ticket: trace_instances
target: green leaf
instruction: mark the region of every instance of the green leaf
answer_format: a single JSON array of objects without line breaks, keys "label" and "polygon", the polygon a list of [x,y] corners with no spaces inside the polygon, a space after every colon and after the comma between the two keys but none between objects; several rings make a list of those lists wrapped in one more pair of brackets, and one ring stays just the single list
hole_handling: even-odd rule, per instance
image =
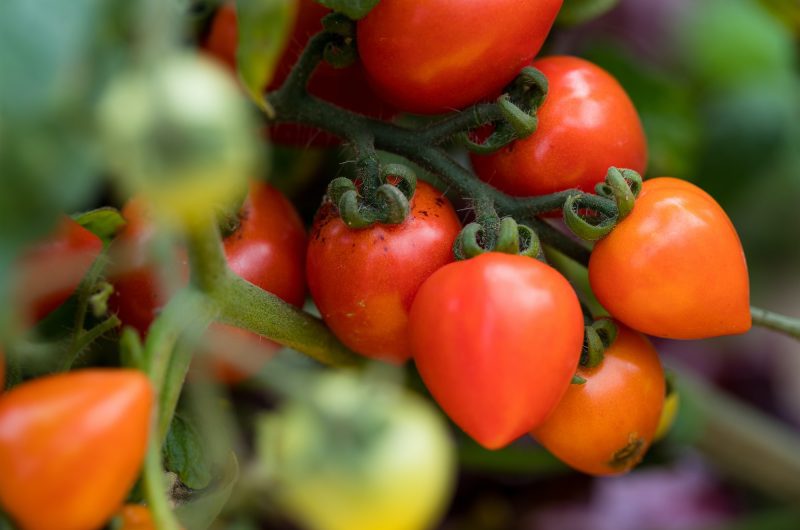
[{"label": "green leaf", "polygon": [[570,26],[585,23],[606,13],[616,6],[620,0],[565,0],[562,8],[558,15],[557,22],[562,25]]},{"label": "green leaf", "polygon": [[343,13],[353,20],[359,20],[364,17],[378,4],[379,0],[315,0],[319,3],[335,11]]},{"label": "green leaf", "polygon": [[126,222],[118,210],[111,207],[103,207],[74,216],[74,219],[82,226],[102,239],[105,244],[109,243],[121,229],[125,226]]},{"label": "green leaf", "polygon": [[235,454],[231,451],[224,474],[213,491],[205,493],[194,500],[177,508],[175,512],[182,525],[188,530],[205,530],[211,526],[230,498],[234,486],[239,477],[239,466]]},{"label": "green leaf", "polygon": [[206,488],[211,482],[212,476],[211,463],[208,457],[208,451],[196,426],[183,416],[176,414],[171,425],[164,447],[164,457],[165,465],[168,470],[176,473],[183,484],[192,489],[198,490]]},{"label": "green leaf", "polygon": [[236,0],[237,21],[238,27],[237,66],[240,77],[250,97],[264,111],[269,111],[263,95],[264,90],[272,80],[277,63],[284,50],[292,29],[297,9],[296,2],[289,0]]}]

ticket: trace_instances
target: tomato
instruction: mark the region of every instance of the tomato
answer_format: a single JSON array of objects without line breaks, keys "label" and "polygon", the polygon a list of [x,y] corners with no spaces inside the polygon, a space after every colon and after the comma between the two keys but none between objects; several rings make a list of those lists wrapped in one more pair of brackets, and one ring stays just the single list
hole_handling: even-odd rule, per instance
[{"label": "tomato", "polygon": [[147,376],[141,372],[127,369],[92,369],[71,372],[40,378],[16,387],[0,398],[0,504],[26,530],[87,530],[101,527],[120,507],[139,473],[145,455],[153,408],[154,392]]},{"label": "tomato", "polygon": [[591,286],[599,301],[614,317],[628,326],[646,334],[675,339],[695,339],[747,332],[751,326],[747,264],[736,230],[726,214],[713,198],[693,184],[678,179],[663,177],[646,181],[631,213],[607,236],[596,244],[590,259],[589,272]]},{"label": "tomato", "polygon": [[573,468],[592,475],[609,475],[623,473],[635,466],[642,458],[653,440],[664,403],[665,389],[664,374],[656,351],[645,337],[630,329],[618,324],[618,335],[612,345],[607,349],[603,360],[598,366],[591,368],[579,367],[577,374],[587,382],[580,384],[572,384],[548,419],[532,432],[533,436],[555,456]]},{"label": "tomato", "polygon": [[103,248],[102,241],[94,234],[67,216],[62,216],[54,232],[47,239],[36,244],[24,252],[18,264],[17,296],[27,316],[34,322],[42,319],[68,299],[78,286]]},{"label": "tomato", "polygon": [[135,504],[127,504],[120,510],[119,515],[122,521],[121,530],[157,530],[150,510],[146,506]]},{"label": "tomato", "polygon": [[459,220],[451,205],[441,193],[426,183],[419,182],[411,202],[411,212],[405,221],[398,225],[375,224],[366,229],[352,230],[343,223],[332,204],[325,203],[318,212],[313,226],[308,249],[307,276],[310,292],[325,322],[341,341],[356,352],[369,357],[400,363],[408,359],[411,353],[407,327],[409,309],[419,287],[432,273],[452,260],[452,245],[460,230]]},{"label": "tomato", "polygon": [[610,166],[632,169],[640,173],[645,172],[647,161],[647,142],[638,114],[626,92],[612,76],[600,67],[577,57],[555,56],[537,60],[532,65],[544,73],[549,83],[548,95],[537,113],[538,125],[536,132],[528,138],[518,140],[490,155],[471,155],[473,165],[480,178],[507,193],[518,196],[544,195],[571,188],[592,191],[598,182],[602,182]]},{"label": "tomato", "polygon": [[562,4],[562,0],[495,0],[479,2],[466,2],[458,0],[381,0],[375,8],[357,24],[358,50],[369,80],[380,96],[404,111],[427,114],[447,112],[465,107],[480,100],[497,97],[505,86],[531,61],[541,47]]},{"label": "tomato", "polygon": [[[308,93],[352,111],[377,118],[391,118],[396,111],[376,96],[368,84],[363,68],[358,63],[342,69],[336,69],[326,63],[321,63],[309,79]],[[282,85],[311,37],[322,30],[321,19],[331,11],[313,0],[299,0],[297,18],[287,47],[277,64],[273,79],[266,89],[275,91]],[[232,71],[236,71],[236,50],[238,38],[236,12],[233,4],[223,4],[216,14],[207,38],[203,46],[205,50],[228,66]],[[323,147],[337,145],[340,141],[332,135],[311,127],[287,123],[270,126],[270,137],[275,142],[283,144]]]},{"label": "tomato", "polygon": [[310,530],[418,530],[435,527],[452,495],[456,470],[455,449],[446,424],[427,402],[403,389],[381,382],[370,385],[359,381],[351,374],[327,374],[306,387],[314,408],[302,403],[291,403],[261,425],[257,447],[267,451],[258,461],[274,463],[269,471],[276,479],[277,502],[286,513]]},{"label": "tomato", "polygon": [[433,274],[420,288],[411,309],[409,328],[414,359],[420,375],[435,399],[455,423],[482,445],[490,449],[502,447],[540,424],[557,404],[569,385],[580,357],[584,326],[582,312],[576,295],[566,279],[548,265],[528,257],[496,253],[486,253],[475,258],[446,265]]},{"label": "tomato", "polygon": [[[254,181],[250,186],[250,192],[239,214],[240,222],[238,228],[224,239],[224,251],[231,270],[246,280],[296,306],[301,306],[305,298],[304,266],[306,246],[305,229],[298,214],[290,202],[278,191],[268,184]],[[108,303],[124,324],[132,326],[143,335],[169,296],[162,288],[152,264],[148,262],[145,250],[154,228],[147,216],[143,202],[131,201],[123,211],[123,216],[128,220],[128,224],[113,245],[111,255],[113,263],[109,275],[116,290]],[[220,369],[221,379],[231,382],[242,378],[243,374],[235,375],[238,371],[230,367]],[[240,331],[226,326],[214,325],[215,330],[240,335]],[[183,277],[188,280],[188,268],[184,258],[181,264]],[[251,335],[254,340],[262,346],[273,343]]]}]

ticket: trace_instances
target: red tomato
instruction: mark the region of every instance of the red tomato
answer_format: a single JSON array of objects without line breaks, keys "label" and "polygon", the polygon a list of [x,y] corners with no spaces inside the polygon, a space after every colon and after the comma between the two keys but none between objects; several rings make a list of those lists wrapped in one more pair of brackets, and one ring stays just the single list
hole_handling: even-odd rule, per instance
[{"label": "red tomato", "polygon": [[139,473],[146,450],[155,394],[147,376],[139,371],[125,369],[93,369],[65,373],[37,379],[14,388],[0,398],[0,489],[0,500],[4,509],[24,528],[30,530],[85,530],[99,528],[119,509]]},{"label": "red tomato", "polygon": [[565,395],[544,423],[533,431],[533,436],[555,456],[577,470],[594,475],[609,475],[623,473],[638,464],[651,444],[658,425],[665,396],[665,383],[664,374],[656,351],[645,337],[619,324],[617,338],[606,352],[602,363],[593,368],[579,367],[577,374],[585,379],[586,383],[570,385]]},{"label": "red tomato", "polygon": [[471,155],[473,165],[480,178],[507,193],[518,196],[544,195],[571,188],[593,191],[595,184],[603,181],[610,166],[632,169],[640,173],[645,172],[647,161],[647,143],[638,114],[625,91],[611,75],[601,68],[580,58],[564,56],[556,56],[537,60],[532,65],[544,73],[549,83],[548,95],[537,113],[539,123],[536,132],[529,137],[515,142],[491,155]]},{"label": "red tomato", "polygon": [[[292,204],[278,191],[269,185],[261,182],[251,182],[249,195],[240,212],[240,226],[224,239],[224,250],[231,270],[246,280],[296,306],[301,306],[305,297],[304,267],[306,244],[305,228]],[[123,215],[129,222],[112,247],[112,268],[110,276],[115,289],[109,304],[125,325],[133,326],[143,335],[170,295],[162,291],[157,275],[143,250],[152,234],[153,228],[141,203],[132,200],[123,211]],[[232,381],[237,377],[231,377],[236,370],[221,369],[220,373],[224,381]],[[214,326],[218,332],[239,333],[233,327]],[[251,335],[262,346],[273,343]],[[184,278],[189,279],[185,260],[182,264]]]},{"label": "red tomato", "polygon": [[318,213],[313,226],[308,250],[307,275],[310,292],[326,323],[344,344],[363,355],[398,363],[406,361],[411,354],[407,328],[408,313],[417,289],[432,273],[452,260],[452,245],[460,230],[460,223],[453,208],[440,192],[424,182],[419,182],[411,202],[411,211],[407,219],[400,225],[375,224],[366,229],[352,230],[345,225],[331,204],[324,204]]},{"label": "red tomato", "polygon": [[663,177],[645,181],[632,213],[607,236],[596,244],[590,259],[589,274],[592,288],[601,304],[618,320],[643,333],[672,339],[695,339],[747,332],[751,326],[748,273],[744,253],[735,228],[725,213],[712,197],[693,184],[677,179]]},{"label": "red tomato", "polygon": [[365,18],[358,22],[357,39],[359,54],[369,79],[379,95],[402,110],[427,114],[441,113],[459,109],[483,99],[494,98],[533,58],[541,47],[562,4],[562,0],[492,0],[465,2],[461,0],[382,0]]},{"label": "red tomato", "polygon": [[67,216],[63,216],[54,232],[48,239],[33,246],[24,253],[19,261],[18,298],[28,317],[34,322],[42,319],[68,299],[78,286],[103,248],[103,243],[97,236]]},{"label": "red tomato", "polygon": [[482,445],[490,449],[500,448],[541,424],[559,401],[569,385],[580,358],[584,326],[582,312],[576,295],[566,279],[548,265],[528,257],[496,253],[488,253],[468,260],[452,263],[438,270],[419,289],[411,310],[409,328],[415,363],[421,376],[434,398],[455,423]]},{"label": "red tomato", "polygon": [[[336,69],[326,63],[321,63],[311,77],[308,89],[311,94],[349,110],[373,117],[390,118],[396,113],[391,107],[377,97],[368,84],[362,67],[359,63],[343,69]],[[321,19],[331,11],[312,0],[299,0],[297,16],[289,43],[276,68],[272,82],[268,85],[267,90],[275,90],[282,85],[312,35],[322,31]],[[238,39],[237,22],[235,8],[232,4],[224,4],[217,12],[203,47],[213,56],[217,57],[232,70],[236,71],[236,48]],[[277,143],[296,145],[310,145],[318,147],[338,145],[339,140],[333,136],[311,127],[286,123],[270,127],[270,138]]]}]

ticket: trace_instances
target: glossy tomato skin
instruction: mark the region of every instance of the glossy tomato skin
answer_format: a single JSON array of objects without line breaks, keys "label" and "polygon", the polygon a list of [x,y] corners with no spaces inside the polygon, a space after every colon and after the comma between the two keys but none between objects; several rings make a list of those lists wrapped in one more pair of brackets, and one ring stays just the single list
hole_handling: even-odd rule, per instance
[{"label": "glossy tomato skin", "polygon": [[593,191],[595,184],[602,182],[610,166],[631,169],[643,174],[646,169],[648,155],[646,138],[639,116],[626,92],[608,72],[588,61],[576,57],[555,56],[534,60],[533,66],[543,72],[548,80],[549,88],[547,97],[537,113],[539,122],[536,132],[528,138],[518,140],[490,155],[471,155],[473,166],[481,179],[507,193],[518,196],[528,196],[548,194],[571,188]]},{"label": "glossy tomato skin", "polygon": [[695,185],[679,179],[662,177],[645,181],[632,213],[607,236],[596,244],[589,262],[589,275],[592,288],[601,304],[616,318],[628,326],[646,334],[673,339],[696,339],[747,332],[751,326],[748,271],[743,249],[733,224],[713,198]]},{"label": "glossy tomato skin", "polygon": [[[375,95],[368,83],[363,69],[359,63],[337,70],[323,61],[309,79],[308,93],[352,111],[378,118],[391,118],[397,111]],[[282,85],[311,37],[323,29],[321,19],[331,11],[313,0],[297,0],[297,17],[286,49],[278,62],[272,82],[268,85],[267,90],[275,90]],[[236,12],[233,4],[227,3],[220,7],[216,14],[203,48],[213,56],[217,58],[232,71],[236,72],[236,48],[238,37]],[[311,127],[294,124],[280,124],[269,127],[269,135],[274,142],[291,145],[322,147],[336,146],[340,143],[336,137]]]},{"label": "glossy tomato skin", "polygon": [[5,509],[25,530],[85,530],[99,528],[119,509],[140,471],[147,445],[154,395],[149,379],[142,372],[126,369],[90,369],[40,378],[16,387],[0,398],[0,489],[0,501]]},{"label": "glossy tomato skin", "polygon": [[505,86],[532,60],[541,47],[562,4],[562,0],[495,0],[465,2],[454,0],[382,0],[357,26],[358,50],[369,80],[379,95],[401,110],[424,114],[434,114],[457,110],[480,100],[496,98]]},{"label": "glossy tomato skin", "polygon": [[455,211],[443,195],[427,183],[419,182],[411,202],[411,211],[407,219],[399,225],[375,224],[366,229],[352,230],[346,226],[330,203],[323,204],[315,219],[308,248],[307,277],[310,292],[325,322],[342,342],[359,354],[396,363],[404,362],[411,356],[407,326],[409,309],[419,286],[435,271],[452,260],[452,245],[461,228]]},{"label": "glossy tomato skin", "polygon": [[568,387],[579,360],[583,338],[583,317],[577,297],[566,279],[548,265],[528,257],[495,253],[488,253],[468,260],[452,263],[438,270],[422,285],[412,305],[409,327],[415,363],[423,380],[435,399],[455,423],[482,445],[490,449],[500,448],[539,425],[556,405]]},{"label": "glossy tomato skin", "polygon": [[532,435],[555,456],[573,468],[591,475],[610,475],[624,473],[638,464],[653,440],[660,418],[665,396],[665,382],[663,370],[656,351],[645,337],[618,323],[618,336],[605,355],[601,364],[593,368],[579,367],[577,374],[587,381],[582,384],[572,384],[557,406],[544,423],[533,431]]},{"label": "glossy tomato skin", "polygon": [[62,216],[55,230],[47,239],[36,244],[23,253],[19,263],[19,297],[29,319],[34,323],[42,319],[68,299],[78,286],[103,248],[103,243],[97,236],[67,216]]}]

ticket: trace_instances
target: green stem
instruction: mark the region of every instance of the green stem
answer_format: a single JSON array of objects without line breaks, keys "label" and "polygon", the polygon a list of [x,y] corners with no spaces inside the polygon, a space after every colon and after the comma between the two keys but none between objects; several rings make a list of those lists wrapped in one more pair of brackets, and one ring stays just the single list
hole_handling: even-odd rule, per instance
[{"label": "green stem", "polygon": [[121,320],[115,315],[112,316],[87,331],[77,334],[71,345],[69,351],[64,357],[64,361],[61,367],[61,371],[68,371],[84,350],[97,339],[109,331],[121,325]]},{"label": "green stem", "polygon": [[751,312],[753,324],[768,329],[785,334],[794,338],[800,341],[800,319],[787,316],[756,307],[751,307]]},{"label": "green stem", "polygon": [[142,479],[145,499],[158,529],[163,530],[180,530],[180,524],[175,516],[169,503],[161,458],[161,442],[155,432],[151,435],[145,459]]}]

